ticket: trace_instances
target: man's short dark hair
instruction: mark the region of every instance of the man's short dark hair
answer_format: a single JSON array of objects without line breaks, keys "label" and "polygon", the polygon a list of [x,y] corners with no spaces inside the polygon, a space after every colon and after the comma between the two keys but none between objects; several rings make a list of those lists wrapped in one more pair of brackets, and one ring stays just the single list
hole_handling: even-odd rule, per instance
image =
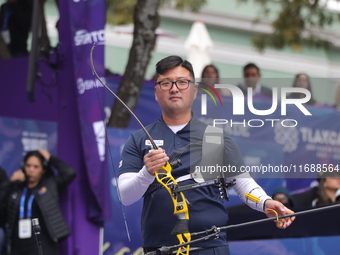
[{"label": "man's short dark hair", "polygon": [[175,55],[171,55],[159,61],[156,65],[156,72],[155,79],[156,81],[158,77],[163,74],[169,70],[174,68],[180,66],[188,70],[189,71],[193,81],[194,81],[195,77],[194,73],[193,68],[190,62],[186,60],[184,60],[180,57]]},{"label": "man's short dark hair", "polygon": [[248,69],[252,68],[256,68],[258,73],[260,74],[260,70],[258,66],[256,64],[252,63],[249,63],[243,67],[243,73]]}]

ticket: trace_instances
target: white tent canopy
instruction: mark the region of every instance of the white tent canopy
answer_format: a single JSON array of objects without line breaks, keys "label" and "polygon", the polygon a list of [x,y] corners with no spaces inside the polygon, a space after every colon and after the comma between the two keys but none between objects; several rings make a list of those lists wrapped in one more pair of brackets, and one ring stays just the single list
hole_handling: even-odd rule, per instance
[{"label": "white tent canopy", "polygon": [[194,71],[196,78],[200,78],[203,68],[207,65],[211,64],[211,61],[209,53],[209,49],[213,47],[213,43],[211,39],[208,31],[205,25],[201,20],[197,20],[192,26],[184,45],[187,51],[187,56],[188,60],[193,64]]}]

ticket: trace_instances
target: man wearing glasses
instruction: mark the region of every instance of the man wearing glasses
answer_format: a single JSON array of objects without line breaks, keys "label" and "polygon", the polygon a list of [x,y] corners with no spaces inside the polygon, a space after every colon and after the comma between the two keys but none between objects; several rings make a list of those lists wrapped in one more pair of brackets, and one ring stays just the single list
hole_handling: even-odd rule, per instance
[{"label": "man wearing glasses", "polygon": [[[120,164],[119,189],[123,205],[129,205],[144,197],[143,211],[142,216],[143,248],[146,253],[154,251],[160,247],[178,244],[176,236],[171,233],[178,219],[173,214],[173,204],[167,190],[157,183],[155,179],[155,173],[171,159],[174,151],[179,155],[182,165],[172,170],[172,174],[180,186],[196,183],[190,176],[190,165],[198,165],[202,157],[202,141],[207,125],[196,118],[191,111],[192,104],[197,94],[197,87],[194,81],[194,74],[191,64],[178,56],[169,56],[158,62],[156,66],[156,74],[155,99],[159,104],[162,110],[162,115],[160,119],[146,128],[160,148],[156,150],[150,150],[150,142],[143,130],[139,130],[130,136],[123,150]],[[185,191],[184,195],[190,204],[189,211],[189,232],[205,231],[213,226],[225,226],[228,220],[228,216],[219,193],[218,187],[212,186],[206,186],[201,188]],[[275,209],[281,216],[292,212],[279,202],[272,200],[256,183],[252,178],[242,178],[236,180],[235,190],[241,198],[247,191],[261,200],[257,203],[243,199],[248,205],[257,210],[263,211],[267,208]],[[226,232],[221,232],[219,238],[192,245],[190,254],[195,255],[229,254],[229,249]],[[223,133],[224,141],[222,145],[224,149],[223,162],[240,168],[244,163],[237,147],[230,137]],[[291,224],[294,218],[287,218],[280,221],[278,227],[285,228]],[[195,153],[196,157],[190,157],[190,153]],[[190,148],[185,150],[181,148],[187,148],[190,142]],[[269,217],[274,215],[267,213]]]}]

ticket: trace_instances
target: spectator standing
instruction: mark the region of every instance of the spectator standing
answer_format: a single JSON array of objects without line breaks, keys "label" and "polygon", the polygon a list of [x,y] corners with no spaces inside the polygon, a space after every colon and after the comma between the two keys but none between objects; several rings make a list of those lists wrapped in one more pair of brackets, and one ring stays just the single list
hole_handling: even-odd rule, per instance
[{"label": "spectator standing", "polygon": [[2,5],[0,9],[0,23],[1,35],[4,41],[7,45],[9,50],[12,57],[17,57],[26,56],[29,54],[27,48],[27,42],[29,34],[31,27],[32,14],[33,10],[32,0],[7,0],[7,2]]},{"label": "spectator standing", "polygon": [[272,98],[272,90],[269,88],[260,83],[261,75],[261,73],[259,67],[253,63],[249,63],[243,67],[243,74],[244,82],[238,85],[238,87],[242,90],[244,95],[247,95],[248,91],[247,92],[248,88],[252,88],[253,90],[253,95],[259,94],[269,98]]},{"label": "spectator standing", "polygon": [[327,205],[335,203],[337,197],[336,193],[340,188],[340,173],[333,171],[324,171],[326,172],[321,171],[318,175],[318,179],[319,185],[308,190],[302,193],[292,195],[297,207],[311,207]]},{"label": "spectator standing", "polygon": [[[31,225],[31,219],[38,217],[41,229],[41,242],[43,254],[50,255],[59,255],[58,246],[58,242],[70,235],[70,231],[63,217],[59,204],[59,191],[67,186],[75,177],[75,173],[74,169],[56,157],[52,156],[47,150],[40,150],[38,151],[30,151],[24,157],[21,165],[21,169],[14,172],[10,179],[3,187],[1,196],[5,197],[6,209],[1,211],[0,217],[6,220],[7,228],[6,232],[8,252],[12,255],[34,255],[38,254],[38,248]],[[56,176],[51,167],[59,172]]]},{"label": "spectator standing", "polygon": [[337,87],[335,95],[335,101],[334,108],[339,111],[340,111],[340,83]]},{"label": "spectator standing", "polygon": [[[299,73],[297,74],[296,75],[293,83],[293,87],[303,88],[308,90],[311,94],[311,99],[305,104],[310,105],[316,105],[317,103],[315,99],[314,100],[313,95],[311,87],[310,79],[308,75],[304,73]],[[305,94],[301,93],[291,93],[289,96],[289,98],[304,98],[305,96]]]},{"label": "spectator standing", "polygon": [[202,72],[201,78],[202,77],[204,79],[208,79],[205,81],[209,81],[209,85],[214,85],[218,83],[219,79],[219,72],[217,68],[213,65],[209,65],[205,66]]},{"label": "spectator standing", "polygon": [[[203,84],[207,84],[213,87],[215,87],[216,84],[219,84],[219,72],[216,66],[212,65],[208,65],[204,67],[201,77],[202,77],[202,82]],[[230,96],[231,94],[229,90],[227,89],[216,88],[216,91],[220,94],[218,95]]]}]

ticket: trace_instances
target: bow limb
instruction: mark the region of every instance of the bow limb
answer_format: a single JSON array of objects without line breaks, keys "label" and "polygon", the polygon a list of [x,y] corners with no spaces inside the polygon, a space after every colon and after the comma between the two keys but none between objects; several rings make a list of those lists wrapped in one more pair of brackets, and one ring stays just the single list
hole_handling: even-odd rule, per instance
[{"label": "bow limb", "polygon": [[[156,179],[169,193],[173,203],[174,207],[174,215],[178,216],[178,221],[173,230],[172,234],[176,235],[180,245],[191,241],[191,236],[188,227],[189,214],[188,209],[188,205],[185,196],[181,191],[177,194],[173,193],[169,185],[178,185],[177,181],[174,178],[171,173],[172,169],[171,163],[167,162],[164,166],[160,168],[158,172],[155,173]],[[178,248],[177,255],[189,255],[190,245],[185,245],[185,246]]]},{"label": "bow limb", "polygon": [[95,67],[94,66],[93,59],[92,55],[95,48],[96,44],[94,43],[91,49],[90,55],[90,59],[92,71],[93,73],[99,81],[111,94],[115,96],[115,97],[130,113],[136,120],[140,125],[148,137],[152,145],[153,149],[157,150],[158,148],[153,139],[142,123],[139,119],[129,107],[124,103],[122,99],[107,86],[101,79],[96,71]]},{"label": "bow limb", "polygon": [[[95,76],[104,87],[108,90],[116,97],[118,96],[102,81],[102,80],[99,76],[95,68],[93,61],[93,52],[96,45],[94,44],[91,50],[90,55],[90,62],[92,71]],[[125,228],[127,236],[129,242],[131,242],[131,237],[125,212],[124,208],[122,203],[120,202],[120,207],[121,207]],[[116,179],[118,179],[116,171],[114,165],[112,157],[112,155],[110,147],[108,147],[108,151],[110,155],[111,163],[112,168]],[[106,143],[109,144],[109,141],[106,130],[106,125],[104,116],[102,116],[103,128],[104,126],[105,131],[105,135]],[[121,201],[121,198],[119,186],[117,184],[116,189],[119,200],[120,201]],[[99,107],[103,108],[101,105],[98,94],[98,92],[97,92]],[[122,101],[119,97],[118,99],[122,102]],[[96,86],[96,89],[98,89],[98,86]]]}]

